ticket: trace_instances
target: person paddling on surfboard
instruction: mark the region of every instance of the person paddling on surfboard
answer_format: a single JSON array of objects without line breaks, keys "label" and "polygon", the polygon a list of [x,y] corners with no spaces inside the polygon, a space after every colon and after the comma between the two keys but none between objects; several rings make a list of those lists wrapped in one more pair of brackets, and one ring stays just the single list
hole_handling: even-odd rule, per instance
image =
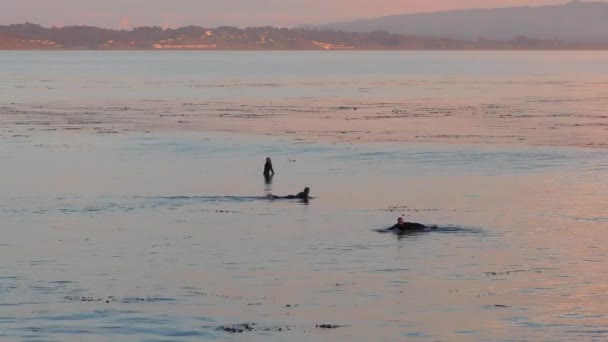
[{"label": "person paddling on surfboard", "polygon": [[267,195],[272,199],[298,199],[302,200],[307,201],[310,199],[309,192],[310,194],[310,188],[305,186],[304,190],[296,195],[281,196],[271,195]]},{"label": "person paddling on surfboard", "polygon": [[424,225],[419,223],[411,222],[405,222],[402,217],[399,217],[396,224],[393,226],[387,229],[388,230],[406,231],[413,230],[423,230],[430,229],[430,227]]}]

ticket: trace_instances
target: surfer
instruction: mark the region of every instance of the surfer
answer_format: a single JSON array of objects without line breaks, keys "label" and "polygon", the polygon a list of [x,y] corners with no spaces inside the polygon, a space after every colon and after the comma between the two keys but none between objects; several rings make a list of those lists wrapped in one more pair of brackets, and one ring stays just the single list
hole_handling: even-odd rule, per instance
[{"label": "surfer", "polygon": [[267,157],[266,160],[264,167],[264,171],[263,174],[267,180],[268,179],[271,178],[275,174],[270,157]]},{"label": "surfer", "polygon": [[296,195],[280,196],[272,195],[268,195],[269,198],[274,199],[298,199],[302,200],[307,201],[311,198],[310,197],[309,195],[310,191],[309,187],[305,187],[304,190]]},{"label": "surfer", "polygon": [[426,230],[431,228],[429,227],[419,223],[411,222],[405,222],[402,217],[399,217],[396,224],[393,226],[387,229],[388,230],[395,230],[400,232],[405,231]]}]

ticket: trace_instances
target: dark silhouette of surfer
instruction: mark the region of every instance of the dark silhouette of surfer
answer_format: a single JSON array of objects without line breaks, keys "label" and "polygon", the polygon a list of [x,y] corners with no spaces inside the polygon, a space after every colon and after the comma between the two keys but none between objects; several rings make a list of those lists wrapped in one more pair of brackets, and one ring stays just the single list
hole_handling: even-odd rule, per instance
[{"label": "dark silhouette of surfer", "polygon": [[396,224],[393,226],[387,229],[387,230],[392,231],[402,232],[409,231],[419,231],[431,229],[431,227],[426,226],[422,224],[413,222],[405,222],[402,217],[399,217]]},{"label": "dark silhouette of surfer", "polygon": [[273,168],[272,162],[270,157],[267,157],[266,160],[264,167],[264,171],[263,174],[267,180],[273,176],[274,176],[275,172]]},{"label": "dark silhouette of surfer", "polygon": [[268,195],[269,198],[274,199],[299,199],[304,201],[308,201],[310,198],[309,194],[311,189],[307,186],[304,190],[296,195],[281,196],[271,195],[273,194]]}]

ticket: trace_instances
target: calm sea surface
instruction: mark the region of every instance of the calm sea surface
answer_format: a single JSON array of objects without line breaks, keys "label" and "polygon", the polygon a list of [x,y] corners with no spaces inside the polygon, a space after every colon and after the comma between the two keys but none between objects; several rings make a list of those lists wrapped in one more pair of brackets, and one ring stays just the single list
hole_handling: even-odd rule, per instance
[{"label": "calm sea surface", "polygon": [[[348,99],[413,99],[424,101],[449,98],[515,101],[524,97],[569,97],[600,118],[608,95],[608,54],[599,52],[310,53],[82,52],[1,52],[0,65],[0,341],[498,341],[604,341],[608,339],[608,246],[608,148],[583,148],[447,144],[331,143],[298,139],[288,135],[264,136],[185,130],[94,132],[83,129],[58,129],[44,123],[3,121],[3,111],[19,103],[43,108],[51,104],[139,101],[230,100],[302,101],[338,97]],[[399,236],[374,231],[392,225],[401,214],[408,220],[438,225],[436,231]],[[307,185],[315,198],[308,203],[266,200],[265,194],[287,195],[298,192]],[[277,174],[270,183],[261,176],[264,157],[272,156]],[[555,103],[534,107],[551,115]],[[338,325],[335,329],[318,328],[322,324]],[[234,334],[222,328],[245,330]]]},{"label": "calm sea surface", "polygon": [[507,97],[543,95],[549,93],[553,96],[576,93],[582,97],[586,91],[596,90],[608,95],[608,52],[321,52],[92,52],[0,52],[0,89],[3,101],[22,102],[77,101],[88,99],[150,99],[159,100],[237,98],[302,98],[313,97],[332,98],[336,97],[379,98],[424,98],[438,96],[450,98]]}]

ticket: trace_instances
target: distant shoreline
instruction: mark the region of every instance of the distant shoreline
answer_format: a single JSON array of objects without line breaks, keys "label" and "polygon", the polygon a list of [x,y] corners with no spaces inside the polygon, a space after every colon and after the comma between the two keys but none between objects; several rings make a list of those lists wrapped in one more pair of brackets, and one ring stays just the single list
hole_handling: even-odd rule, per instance
[{"label": "distant shoreline", "polygon": [[459,39],[436,36],[401,34],[394,34],[386,31],[360,32],[349,32],[330,30],[291,29],[271,27],[257,27],[242,29],[234,27],[205,28],[192,26],[175,29],[165,29],[158,27],[140,27],[129,30],[112,30],[86,26],[58,27],[47,28],[36,24],[27,23],[0,26],[0,51],[54,51],[58,50],[73,51],[153,51],[157,50],[180,51],[555,51],[608,50],[608,42],[574,42],[555,39],[539,39],[522,35],[500,40],[480,37],[472,39]]}]

